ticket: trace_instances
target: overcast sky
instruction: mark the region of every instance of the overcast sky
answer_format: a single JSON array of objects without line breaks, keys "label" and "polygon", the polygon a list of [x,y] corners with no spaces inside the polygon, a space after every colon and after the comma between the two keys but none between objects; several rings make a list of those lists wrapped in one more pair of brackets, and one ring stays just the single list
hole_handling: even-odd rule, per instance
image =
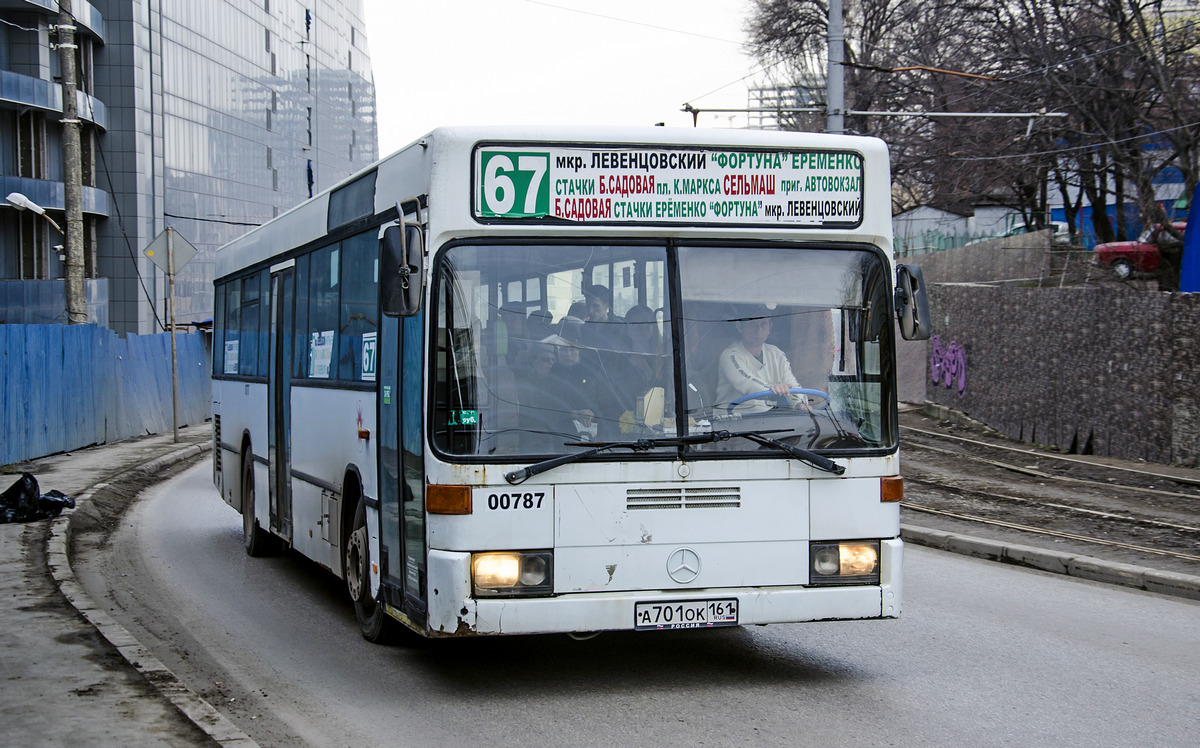
[{"label": "overcast sky", "polygon": [[[680,111],[685,102],[701,108],[745,108],[748,84],[764,80],[753,60],[744,53],[744,23],[750,0],[364,0],[368,38],[377,96],[380,156],[386,155],[441,125],[532,124],[692,125],[691,115]],[[700,126],[719,127],[745,124],[745,115],[702,115]]]}]

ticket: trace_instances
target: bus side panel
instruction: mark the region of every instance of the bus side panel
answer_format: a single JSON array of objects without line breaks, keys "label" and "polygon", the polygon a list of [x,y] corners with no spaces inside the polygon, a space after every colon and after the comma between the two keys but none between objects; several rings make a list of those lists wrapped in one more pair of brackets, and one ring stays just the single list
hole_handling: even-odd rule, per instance
[{"label": "bus side panel", "polygon": [[[220,449],[221,494],[224,502],[241,511],[241,453],[245,439],[249,437],[252,460],[254,454],[265,462],[267,455],[266,411],[266,385],[262,383],[226,380],[214,380],[212,384],[214,405],[213,413],[220,417],[220,444],[214,444],[214,449]],[[265,482],[259,481],[256,487],[261,490],[255,496],[259,499],[265,498]]]},{"label": "bus side panel", "polygon": [[293,547],[303,555],[341,575],[341,541],[343,508],[353,512],[354,507],[343,506],[343,502],[357,499],[342,496],[347,469],[357,469],[366,496],[376,496],[377,473],[372,438],[359,439],[359,429],[376,435],[376,406],[374,393],[298,386],[294,384],[291,389],[292,507]]}]

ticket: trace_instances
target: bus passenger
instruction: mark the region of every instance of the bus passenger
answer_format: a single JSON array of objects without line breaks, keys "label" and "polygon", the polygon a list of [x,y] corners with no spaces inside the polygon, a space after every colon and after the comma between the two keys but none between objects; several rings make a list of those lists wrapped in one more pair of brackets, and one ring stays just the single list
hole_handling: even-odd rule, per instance
[{"label": "bus passenger", "polygon": [[512,304],[506,304],[497,310],[496,329],[494,334],[495,342],[495,351],[498,355],[503,356],[510,365],[525,359],[528,347],[532,341],[526,330],[524,311],[519,306]]},{"label": "bus passenger", "polygon": [[[785,398],[791,408],[807,407],[807,398],[800,394],[789,394],[789,389],[799,386],[783,351],[777,347],[766,342],[771,330],[771,319],[767,315],[738,319],[735,324],[740,337],[722,352],[719,362],[719,378],[716,398],[718,414],[723,413],[730,403],[740,397],[757,392],[768,391],[777,398]],[[763,413],[776,407],[766,396],[745,401],[734,408],[741,414]]]},{"label": "bus passenger", "polygon": [[625,345],[625,335],[621,318],[611,312],[612,297],[611,291],[605,285],[593,285],[585,291],[588,315],[584,328],[584,343],[596,349],[604,354],[623,349]]},{"label": "bus passenger", "polygon": [[[596,416],[601,407],[600,380],[595,363],[595,352],[582,348],[579,343],[579,326],[569,322],[568,317],[560,327],[560,333],[547,340],[554,346],[556,354],[555,368],[547,391],[568,418],[569,431],[579,434],[580,438],[595,438],[598,432]],[[584,363],[585,354],[588,360]]]},{"label": "bus passenger", "polygon": [[575,301],[570,306],[566,317],[570,317],[582,321],[587,319],[588,315],[588,307],[586,301]]},{"label": "bus passenger", "polygon": [[563,442],[575,437],[574,432],[566,429],[570,422],[563,417],[563,405],[555,401],[553,394],[553,370],[556,364],[556,347],[548,342],[537,342],[530,346],[524,366],[517,379],[516,388],[519,406],[517,425],[521,432],[518,451],[533,453],[561,452]]},{"label": "bus passenger", "polygon": [[665,385],[669,375],[669,363],[655,313],[647,306],[639,304],[629,309],[625,317],[625,325],[628,341],[627,354],[622,378],[624,394],[622,406],[625,410],[635,410],[637,398],[645,396],[651,388]]},{"label": "bus passenger", "polygon": [[552,334],[553,334],[551,313],[547,310],[535,309],[529,313],[526,323],[526,330],[532,340],[539,341]]}]

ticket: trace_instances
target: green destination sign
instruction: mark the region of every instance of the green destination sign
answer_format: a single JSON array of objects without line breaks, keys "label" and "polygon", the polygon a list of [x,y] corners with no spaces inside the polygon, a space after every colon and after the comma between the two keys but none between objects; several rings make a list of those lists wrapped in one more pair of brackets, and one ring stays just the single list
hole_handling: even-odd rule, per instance
[{"label": "green destination sign", "polygon": [[852,152],[677,149],[646,147],[535,147],[491,146],[476,148],[473,208],[476,218],[613,223],[650,223],[722,224],[840,228],[857,226],[862,221],[863,165],[861,154]]}]

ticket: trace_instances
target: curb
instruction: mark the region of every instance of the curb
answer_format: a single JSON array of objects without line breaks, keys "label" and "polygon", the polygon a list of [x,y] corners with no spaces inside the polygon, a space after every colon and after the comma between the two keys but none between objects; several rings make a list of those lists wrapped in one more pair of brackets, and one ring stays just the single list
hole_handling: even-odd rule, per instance
[{"label": "curb", "polygon": [[901,524],[901,536],[904,541],[974,557],[1100,582],[1136,588],[1142,590],[1200,601],[1200,577],[1108,561],[1092,557],[1003,542],[915,526]]},{"label": "curb", "polygon": [[[257,748],[258,744],[205,700],[186,686],[179,678],[137,641],[132,634],[94,603],[77,580],[70,565],[69,546],[72,533],[71,510],[54,519],[50,525],[47,546],[48,565],[59,590],[70,604],[111,644],[130,665],[144,676],[153,687],[169,701],[187,718],[220,745],[235,748]],[[131,474],[155,475],[171,467],[195,459],[212,450],[210,443],[187,446],[124,471],[113,480],[94,484],[78,498],[77,503],[87,501],[99,490],[119,482]]]}]

